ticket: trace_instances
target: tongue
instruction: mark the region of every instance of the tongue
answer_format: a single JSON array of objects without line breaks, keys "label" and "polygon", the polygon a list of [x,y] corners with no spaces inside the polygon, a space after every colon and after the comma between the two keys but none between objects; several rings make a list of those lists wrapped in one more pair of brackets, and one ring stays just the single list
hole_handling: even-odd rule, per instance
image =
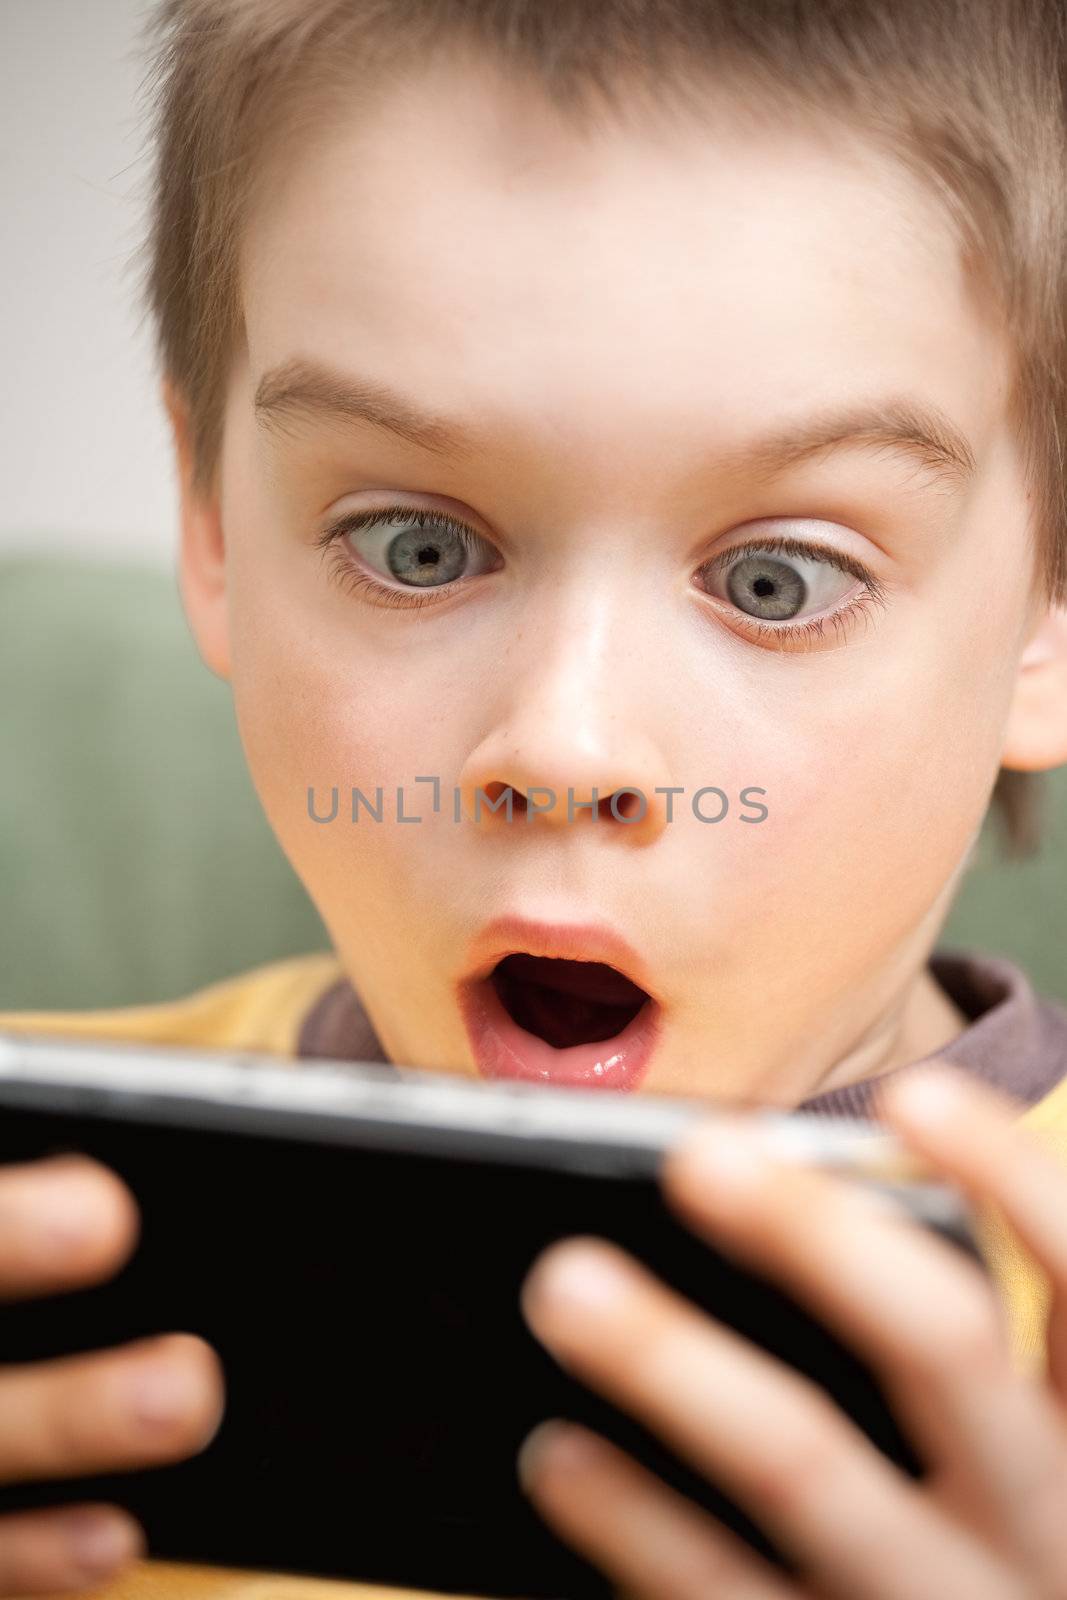
[{"label": "tongue", "polygon": [[536,957],[522,952],[505,957],[496,970],[509,977],[588,1001],[615,1006],[634,1006],[647,998],[646,992],[621,973],[603,963]]}]

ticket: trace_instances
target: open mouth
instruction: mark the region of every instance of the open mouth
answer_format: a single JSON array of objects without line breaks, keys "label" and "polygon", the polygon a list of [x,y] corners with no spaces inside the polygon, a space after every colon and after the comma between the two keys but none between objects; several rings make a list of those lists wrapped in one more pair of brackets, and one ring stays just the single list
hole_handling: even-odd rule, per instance
[{"label": "open mouth", "polygon": [[615,1038],[651,997],[627,977],[605,963],[557,959],[518,953],[506,956],[496,965],[489,979],[511,1019],[523,1029],[558,1049]]},{"label": "open mouth", "polygon": [[516,951],[501,958],[487,977],[466,984],[461,991],[461,1008],[480,1072],[486,1077],[523,1079],[579,1086],[632,1089],[644,1071],[657,1032],[659,1006],[646,991],[620,971],[602,962],[543,957]]}]

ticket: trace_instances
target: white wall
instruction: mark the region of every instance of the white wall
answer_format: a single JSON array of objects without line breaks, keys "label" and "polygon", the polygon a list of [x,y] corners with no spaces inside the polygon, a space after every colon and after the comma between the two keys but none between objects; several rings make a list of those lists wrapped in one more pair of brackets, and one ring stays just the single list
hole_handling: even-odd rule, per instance
[{"label": "white wall", "polygon": [[150,162],[143,82],[147,66],[138,32],[151,0],[0,0],[0,458],[0,555],[17,549],[55,547],[97,557],[132,556],[171,565],[176,539],[176,493],[164,412],[158,397],[149,326],[138,305],[140,270],[132,258],[140,241]]}]

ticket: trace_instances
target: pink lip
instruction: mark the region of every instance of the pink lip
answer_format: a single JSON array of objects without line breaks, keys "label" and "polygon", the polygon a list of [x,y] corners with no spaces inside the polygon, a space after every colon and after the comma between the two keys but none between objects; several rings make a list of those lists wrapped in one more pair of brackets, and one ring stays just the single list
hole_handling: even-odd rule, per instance
[{"label": "pink lip", "polygon": [[485,978],[506,954],[522,952],[549,958],[598,961],[615,967],[648,992],[652,993],[643,961],[626,939],[605,923],[594,922],[557,924],[506,913],[493,919],[482,928],[469,947],[467,959],[467,979]]},{"label": "pink lip", "polygon": [[[660,1030],[661,1007],[648,986],[643,962],[627,941],[604,923],[552,924],[507,914],[493,919],[476,937],[469,950],[468,975],[458,985],[459,1005],[478,1070],[485,1077],[624,1091],[635,1090],[645,1073]],[[546,957],[603,962],[616,968],[649,993],[650,998],[620,1033],[610,1039],[559,1049],[517,1026],[487,978],[504,955],[519,952]]]}]

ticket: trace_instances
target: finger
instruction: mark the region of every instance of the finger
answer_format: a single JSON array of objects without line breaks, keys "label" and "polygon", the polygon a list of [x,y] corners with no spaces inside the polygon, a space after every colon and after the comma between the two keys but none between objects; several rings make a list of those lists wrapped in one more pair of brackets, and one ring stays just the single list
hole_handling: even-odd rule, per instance
[{"label": "finger", "polygon": [[0,1481],[18,1481],[73,1476],[100,1470],[120,1470],[184,1458],[202,1450],[218,1430],[224,1405],[223,1372],[216,1353],[198,1336],[176,1333],[158,1338],[139,1340],[119,1348],[44,1362],[0,1367]]},{"label": "finger", "polygon": [[1047,1335],[1048,1378],[1057,1396],[1067,1405],[1067,1162],[1047,1144],[1039,1129],[1018,1123],[1026,1109],[1019,1102],[953,1069],[923,1067],[882,1084],[878,1099],[880,1112],[895,1131],[952,1177],[979,1203],[993,1201],[1047,1277],[1051,1296]]},{"label": "finger", "polygon": [[574,1238],[556,1242],[538,1256],[522,1288],[522,1310],[531,1329],[565,1367],[629,1411],[725,1491],[827,1592],[854,1600],[928,1600],[931,1593],[966,1593],[970,1600],[1006,1600],[1005,1569],[996,1557],[950,1519],[885,1457],[817,1385],[696,1309],[606,1240]]},{"label": "finger", "polygon": [[814,1169],[761,1157],[753,1125],[733,1119],[704,1125],[673,1149],[663,1167],[664,1193],[690,1226],[727,1254],[740,1258],[784,1287],[873,1368],[898,1419],[929,1465],[943,1505],[1037,1564],[1067,1562],[1062,1513],[1067,1507],[1067,1430],[1045,1394],[1014,1369],[1002,1309],[987,1275],[954,1246],[892,1211],[868,1208],[855,1184]]},{"label": "finger", "polygon": [[103,1505],[84,1505],[0,1516],[0,1596],[23,1596],[64,1592],[97,1584],[146,1554],[146,1542],[139,1524],[120,1508]]},{"label": "finger", "polygon": [[113,1171],[89,1156],[74,1154],[0,1167],[0,1300],[27,1298],[101,1280],[117,1271],[133,1251],[141,1227],[134,1196]]},{"label": "finger", "polygon": [[577,1425],[553,1421],[536,1427],[522,1444],[518,1466],[523,1489],[555,1531],[629,1593],[655,1600],[707,1600],[710,1595],[729,1595],[730,1600],[801,1600],[801,1592],[756,1551],[607,1441]]}]

